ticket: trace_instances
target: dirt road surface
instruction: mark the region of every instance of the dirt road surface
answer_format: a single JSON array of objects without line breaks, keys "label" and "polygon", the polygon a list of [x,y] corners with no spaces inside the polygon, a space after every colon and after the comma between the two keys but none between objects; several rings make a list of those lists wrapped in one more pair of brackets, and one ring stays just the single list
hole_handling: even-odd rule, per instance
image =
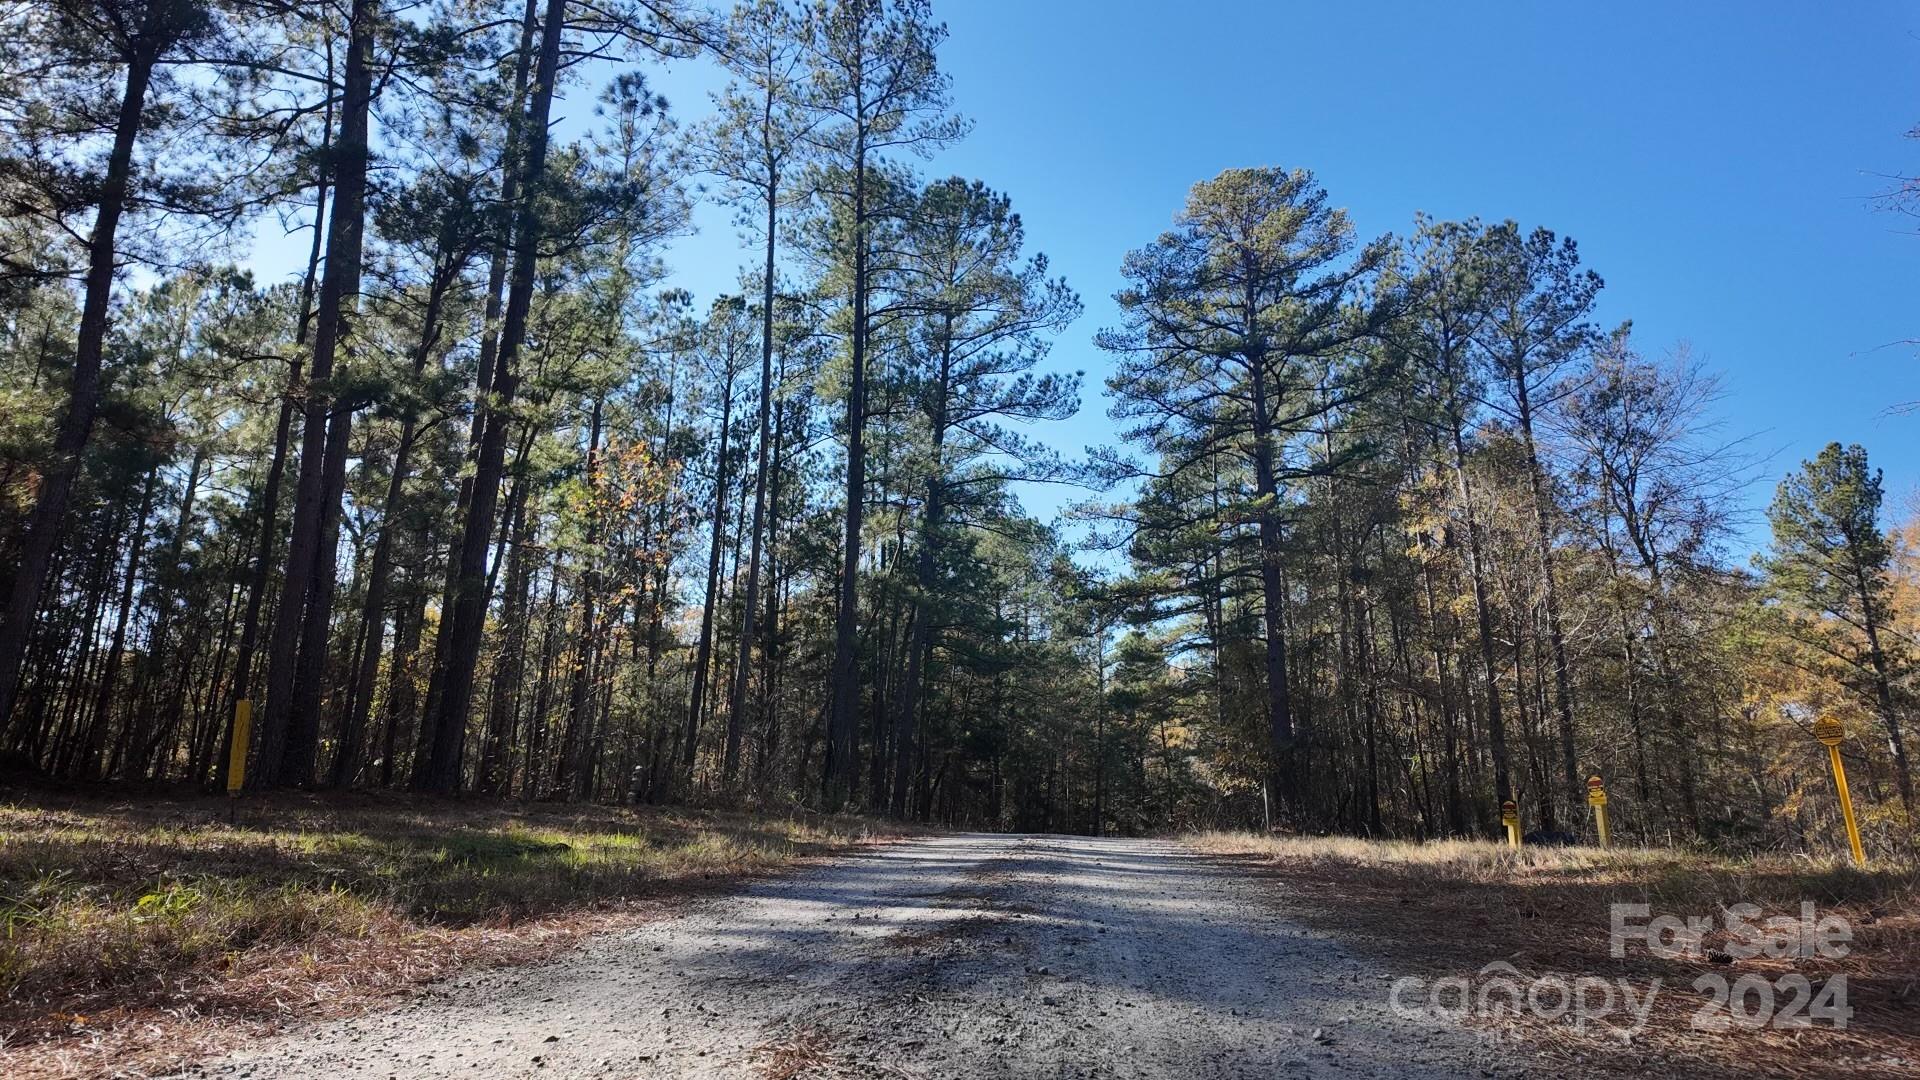
[{"label": "dirt road surface", "polygon": [[690,904],[673,918],[603,937],[542,966],[486,971],[450,981],[395,1011],[306,1027],[179,1075],[237,1078],[694,1077],[984,1077],[1053,1078],[1493,1077],[1526,1075],[1525,1058],[1484,1048],[1469,1033],[1396,1018],[1387,1007],[1393,972],[1284,917],[1271,891],[1171,842],[1036,836],[968,835],[910,841],[817,865],[797,875]]}]

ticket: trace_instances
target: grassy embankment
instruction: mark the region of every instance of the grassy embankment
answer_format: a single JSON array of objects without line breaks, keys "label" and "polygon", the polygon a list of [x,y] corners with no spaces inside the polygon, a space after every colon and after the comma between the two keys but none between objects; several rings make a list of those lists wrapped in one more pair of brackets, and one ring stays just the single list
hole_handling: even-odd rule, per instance
[{"label": "grassy embankment", "polygon": [[[1551,1021],[1531,1014],[1475,1021],[1490,1038],[1517,1038],[1570,1065],[1668,1074],[1683,1065],[1686,1075],[1920,1077],[1920,869],[1908,866],[1853,867],[1849,863],[1782,856],[1735,858],[1672,850],[1527,847],[1516,853],[1500,844],[1475,842],[1416,843],[1204,833],[1187,838],[1198,849],[1235,862],[1272,885],[1287,914],[1355,942],[1381,959],[1393,974],[1429,980],[1466,976],[1478,992],[1486,965],[1501,961],[1515,968],[1523,985],[1547,975],[1629,981],[1639,995],[1659,985],[1646,1028],[1630,1036],[1624,1008],[1608,1022],[1577,1030],[1571,1014]],[[1716,973],[1730,984],[1749,974],[1771,981],[1796,972],[1818,983],[1844,973],[1853,1017],[1844,1032],[1823,1024],[1801,1029],[1731,1025],[1724,1032],[1700,1031],[1692,1019],[1713,997],[1693,988],[1696,978]],[[1770,915],[1800,916],[1802,901],[1847,921],[1852,937],[1844,958],[1737,958],[1727,952],[1726,908],[1745,902]],[[1694,956],[1661,959],[1635,941],[1621,960],[1610,955],[1613,903],[1647,904],[1651,915],[1708,916],[1715,928]],[[1361,989],[1386,1001],[1391,983]],[[1540,998],[1550,1013],[1558,994],[1546,989]],[[1758,991],[1747,1000],[1748,1011],[1758,1011]]]},{"label": "grassy embankment", "polygon": [[283,797],[246,801],[232,825],[223,799],[170,796],[143,798],[0,793],[0,1075],[82,1075],[181,1060],[264,1030],[285,1018],[341,1015],[467,965],[535,960],[591,931],[632,924],[660,911],[662,902],[886,835],[889,827],[858,819],[466,801],[425,802],[392,796]]}]

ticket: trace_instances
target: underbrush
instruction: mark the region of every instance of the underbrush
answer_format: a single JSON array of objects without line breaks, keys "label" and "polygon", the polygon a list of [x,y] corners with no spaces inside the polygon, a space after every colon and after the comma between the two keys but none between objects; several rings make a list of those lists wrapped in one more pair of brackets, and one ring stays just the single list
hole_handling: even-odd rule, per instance
[{"label": "underbrush", "polygon": [[1494,841],[1379,841],[1340,837],[1295,837],[1207,831],[1189,838],[1196,847],[1214,854],[1260,857],[1288,865],[1389,873],[1412,887],[1512,886],[1516,888],[1588,885],[1607,890],[1618,900],[1661,906],[1747,903],[1795,907],[1804,900],[1822,906],[1857,905],[1920,908],[1920,867],[1882,863],[1859,867],[1843,859],[1780,855],[1736,857],[1673,849],[1525,845],[1517,850]]},{"label": "underbrush", "polygon": [[[1549,987],[1587,979],[1634,990],[1652,1004],[1644,1024],[1633,1024],[1623,1012],[1583,1026],[1573,1014],[1543,1015],[1536,1009],[1464,1017],[1492,1038],[1517,1037],[1580,1068],[1686,1075],[1920,1077],[1920,867],[1777,855],[1734,857],[1690,850],[1524,846],[1475,841],[1407,842],[1207,832],[1186,837],[1191,845],[1270,885],[1287,915],[1334,932],[1380,955],[1395,975],[1473,987],[1478,1002],[1496,978]],[[1713,987],[1803,977],[1816,987],[1826,985],[1841,975],[1852,1014],[1846,1027],[1739,1023],[1701,1029],[1699,1017],[1713,1015]],[[1808,912],[1843,923],[1847,937],[1843,954],[1747,955],[1728,919],[1801,918]],[[1615,955],[1615,919],[1630,928],[1664,915],[1710,927],[1692,949],[1661,951],[1633,938]],[[1622,915],[1621,904],[1646,906],[1634,915]]]},{"label": "underbrush", "polygon": [[168,796],[136,801],[45,795],[0,804],[0,1074],[34,1063],[10,1059],[19,1048],[51,1043],[110,1044],[161,1016],[187,1022],[340,1010],[357,998],[404,988],[476,961],[525,959],[590,930],[645,916],[645,902],[723,883],[882,835],[861,818],[416,799],[351,793],[247,800],[231,824],[224,799]]}]

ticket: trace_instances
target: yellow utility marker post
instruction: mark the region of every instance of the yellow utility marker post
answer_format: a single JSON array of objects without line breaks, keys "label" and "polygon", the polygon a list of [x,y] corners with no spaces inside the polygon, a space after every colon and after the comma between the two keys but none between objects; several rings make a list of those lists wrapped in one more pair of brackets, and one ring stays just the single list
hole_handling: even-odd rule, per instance
[{"label": "yellow utility marker post", "polygon": [[1587,779],[1587,802],[1593,810],[1599,844],[1603,849],[1610,847],[1609,823],[1606,809],[1608,801],[1603,779],[1596,775]]},{"label": "yellow utility marker post", "polygon": [[1859,865],[1864,865],[1866,861],[1839,747],[1845,738],[1844,724],[1835,716],[1824,715],[1814,722],[1813,731],[1817,739],[1827,747],[1853,859]]},{"label": "yellow utility marker post", "polygon": [[230,800],[230,823],[236,817],[238,797],[244,785],[251,730],[251,700],[242,697],[235,702],[232,734],[227,781],[227,790]]},{"label": "yellow utility marker post", "polygon": [[1507,800],[1502,803],[1501,811],[1502,821],[1507,831],[1509,846],[1517,850],[1521,845],[1520,823],[1517,805],[1513,800]]}]

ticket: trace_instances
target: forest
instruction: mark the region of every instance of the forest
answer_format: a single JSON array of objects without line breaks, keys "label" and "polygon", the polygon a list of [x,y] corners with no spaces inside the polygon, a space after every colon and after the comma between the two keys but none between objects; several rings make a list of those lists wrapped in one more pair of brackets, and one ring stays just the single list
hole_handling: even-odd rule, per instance
[{"label": "forest", "polygon": [[[927,0],[745,0],[721,13],[678,0],[42,0],[0,7],[0,771],[45,782],[225,790],[240,715],[246,790],[376,788],[464,798],[849,810],[963,828],[1105,835],[1230,825],[1414,839],[1497,835],[1504,800],[1544,838],[1591,836],[1586,778],[1604,776],[1620,836],[1739,850],[1838,850],[1838,811],[1814,720],[1840,718],[1869,849],[1911,856],[1914,789],[1907,744],[1920,704],[1920,518],[1847,431],[1809,460],[1783,460],[1724,411],[1724,377],[1685,347],[1600,317],[1603,278],[1550,223],[1418,218],[1376,235],[1282,147],[1247,146],[1248,167],[1197,177],[1162,233],[1117,238],[1119,320],[1090,327],[1079,294],[1027,237],[1017,193],[933,166],[973,130],[939,61],[946,30]],[[674,284],[675,258],[699,248],[738,258],[737,289],[702,297]],[[256,278],[243,257],[253,230],[297,236],[305,270],[291,281]],[[655,73],[698,62],[725,72],[711,102],[668,102]],[[1083,411],[1111,419],[1104,445],[1064,450],[1050,432]],[[699,203],[722,206],[732,230],[693,230]],[[1047,521],[1026,509],[1040,490],[1068,495]],[[1742,520],[1755,489],[1774,489],[1762,523]],[[1910,417],[1874,430],[1914,439]]]}]

